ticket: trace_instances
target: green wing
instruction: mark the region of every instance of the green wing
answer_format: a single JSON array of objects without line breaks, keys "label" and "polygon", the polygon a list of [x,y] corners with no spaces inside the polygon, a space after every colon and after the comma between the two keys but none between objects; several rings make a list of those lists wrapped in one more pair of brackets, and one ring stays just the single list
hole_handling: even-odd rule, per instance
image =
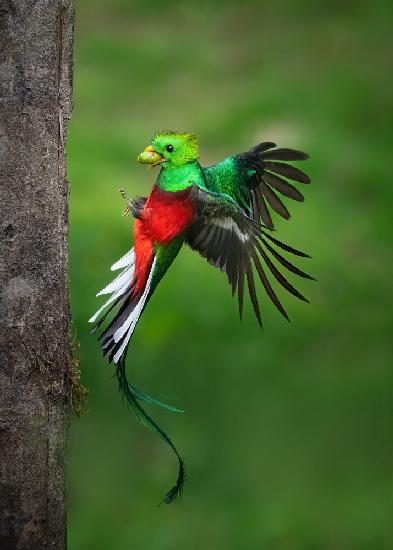
[{"label": "green wing", "polygon": [[218,193],[224,193],[233,198],[240,207],[258,223],[262,222],[266,226],[272,230],[274,226],[268,205],[283,218],[288,219],[291,215],[277,193],[293,200],[303,201],[304,197],[288,180],[306,184],[310,183],[309,177],[298,169],[281,161],[306,160],[308,155],[300,151],[289,149],[278,149],[274,143],[266,142],[258,145],[246,152],[229,157],[215,165],[203,168],[207,188],[211,191]]}]

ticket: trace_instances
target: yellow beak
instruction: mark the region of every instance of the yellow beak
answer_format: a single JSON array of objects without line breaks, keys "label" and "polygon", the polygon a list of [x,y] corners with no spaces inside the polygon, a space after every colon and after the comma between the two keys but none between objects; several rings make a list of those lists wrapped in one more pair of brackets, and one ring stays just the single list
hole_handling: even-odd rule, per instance
[{"label": "yellow beak", "polygon": [[159,153],[155,151],[151,145],[149,145],[138,157],[137,161],[143,164],[155,165],[160,164],[165,160],[163,156]]}]

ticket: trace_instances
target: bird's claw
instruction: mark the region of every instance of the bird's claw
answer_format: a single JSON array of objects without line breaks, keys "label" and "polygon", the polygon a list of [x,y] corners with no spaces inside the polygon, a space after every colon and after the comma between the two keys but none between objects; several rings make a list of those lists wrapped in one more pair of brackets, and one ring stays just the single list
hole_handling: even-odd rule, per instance
[{"label": "bird's claw", "polygon": [[123,211],[122,215],[125,217],[128,216],[131,212],[131,208],[132,202],[131,200],[123,189],[119,189],[119,191],[123,199],[126,201],[127,205]]},{"label": "bird's claw", "polygon": [[119,191],[123,199],[128,202],[130,200],[128,196],[124,190],[125,189],[120,188]]}]

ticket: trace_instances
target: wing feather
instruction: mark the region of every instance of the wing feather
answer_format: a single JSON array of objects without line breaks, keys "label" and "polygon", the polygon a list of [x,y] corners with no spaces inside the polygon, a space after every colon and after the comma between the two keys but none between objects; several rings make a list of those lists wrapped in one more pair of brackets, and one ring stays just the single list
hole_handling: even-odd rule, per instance
[{"label": "wing feather", "polygon": [[264,260],[270,271],[278,282],[289,292],[296,297],[303,301],[308,302],[308,300],[287,281],[270,259],[257,241],[257,247],[259,252]]},{"label": "wing feather", "polygon": [[243,247],[240,247],[239,269],[238,276],[238,299],[239,315],[240,319],[242,318],[244,301],[244,275],[245,271],[244,260],[244,251]]},{"label": "wing feather", "polygon": [[[263,196],[262,195],[263,191],[260,184],[256,190],[256,195],[259,207],[260,216],[264,224],[267,228],[271,229],[275,228],[269,211],[267,207],[266,202]],[[260,221],[254,217],[253,219],[256,221]]]},{"label": "wing feather", "polygon": [[288,315],[287,314],[277,297],[262,267],[259,259],[254,250],[252,253],[254,263],[261,281],[264,287],[267,294],[273,303],[283,316],[289,321]]},{"label": "wing feather", "polygon": [[316,280],[311,276],[302,271],[291,263],[285,258],[276,251],[266,240],[262,238],[262,242],[267,249],[280,263],[280,264],[293,273],[305,279]]},{"label": "wing feather", "polygon": [[304,201],[304,196],[286,179],[299,183],[308,184],[311,180],[305,173],[290,164],[286,164],[286,161],[305,161],[309,156],[304,152],[287,148],[277,148],[273,142],[264,142],[252,148],[248,151],[229,157],[216,165],[203,168],[207,189],[216,193],[224,193],[229,196],[257,222],[262,223],[269,229],[273,229],[274,225],[270,212],[270,208],[286,220],[290,217],[289,211],[274,191],[277,191],[286,197],[300,202]]},{"label": "wing feather", "polygon": [[300,202],[304,202],[304,197],[297,189],[282,178],[276,175],[266,171],[263,176],[264,182],[274,188],[282,194],[289,198]]},{"label": "wing feather", "polygon": [[292,166],[283,163],[275,162],[265,162],[265,168],[270,171],[276,173],[283,175],[295,181],[306,184],[310,184],[310,179],[305,173],[298,169]]},{"label": "wing feather", "polygon": [[264,152],[261,156],[262,158],[268,160],[280,160],[289,161],[306,160],[310,157],[306,153],[296,150],[285,148],[280,148]]},{"label": "wing feather", "polygon": [[247,258],[245,270],[248,284],[249,295],[251,300],[256,317],[259,325],[262,327],[262,322],[261,317],[258,300],[256,294],[255,284],[250,260]]},{"label": "wing feather", "polygon": [[273,244],[293,254],[300,256],[307,255],[273,238],[241,210],[234,205],[209,194],[199,188],[194,197],[197,206],[196,210],[197,214],[194,222],[186,234],[186,241],[191,248],[199,252],[211,264],[226,273],[233,295],[237,292],[240,318],[242,316],[244,296],[244,284],[246,279],[250,298],[258,323],[262,326],[261,314],[258,301],[253,270],[253,266],[269,298],[281,314],[288,320],[288,316],[269,280],[268,273],[288,292],[304,302],[308,300],[288,281],[269,257],[268,252],[286,269],[304,278],[312,278],[293,265],[276,251]]},{"label": "wing feather", "polygon": [[266,183],[262,188],[265,196],[271,207],[279,214],[285,219],[289,219],[290,215],[289,212],[282,202],[274,192]]}]

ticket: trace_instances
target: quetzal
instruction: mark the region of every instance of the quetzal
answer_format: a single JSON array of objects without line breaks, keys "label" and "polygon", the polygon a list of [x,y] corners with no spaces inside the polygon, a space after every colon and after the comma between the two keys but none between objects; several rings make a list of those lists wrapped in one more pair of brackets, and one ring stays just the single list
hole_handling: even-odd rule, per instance
[{"label": "quetzal", "polygon": [[253,266],[269,298],[284,317],[288,317],[269,281],[267,271],[287,291],[301,300],[308,301],[282,274],[279,268],[283,268],[303,278],[312,279],[283,256],[283,252],[302,257],[308,256],[276,239],[270,232],[274,227],[269,208],[287,220],[290,215],[280,196],[303,202],[303,196],[288,180],[306,184],[310,183],[309,177],[298,169],[281,161],[302,161],[308,158],[305,153],[287,148],[278,148],[271,142],[262,143],[243,153],[234,155],[213,166],[202,167],[199,161],[198,141],[194,134],[164,131],[156,133],[150,144],[138,157],[138,162],[161,168],[149,198],[127,199],[126,213],[131,212],[134,217],[134,247],[112,266],[111,270],[121,270],[120,274],[97,295],[111,294],[109,298],[90,320],[95,326],[94,330],[111,316],[110,320],[99,338],[104,355],[114,364],[122,393],[140,420],[149,428],[160,435],[172,448],[179,460],[179,472],[176,484],[165,496],[164,503],[171,503],[181,491],[185,478],[184,464],[172,441],[141,406],[140,401],[156,404],[175,411],[179,410],[142,393],[128,382],[125,371],[125,359],[129,342],[138,321],[151,296],[184,243],[197,251],[213,265],[226,273],[233,295],[237,292],[240,316],[242,315],[244,288],[246,284],[258,323],[262,325],[254,280]]}]

